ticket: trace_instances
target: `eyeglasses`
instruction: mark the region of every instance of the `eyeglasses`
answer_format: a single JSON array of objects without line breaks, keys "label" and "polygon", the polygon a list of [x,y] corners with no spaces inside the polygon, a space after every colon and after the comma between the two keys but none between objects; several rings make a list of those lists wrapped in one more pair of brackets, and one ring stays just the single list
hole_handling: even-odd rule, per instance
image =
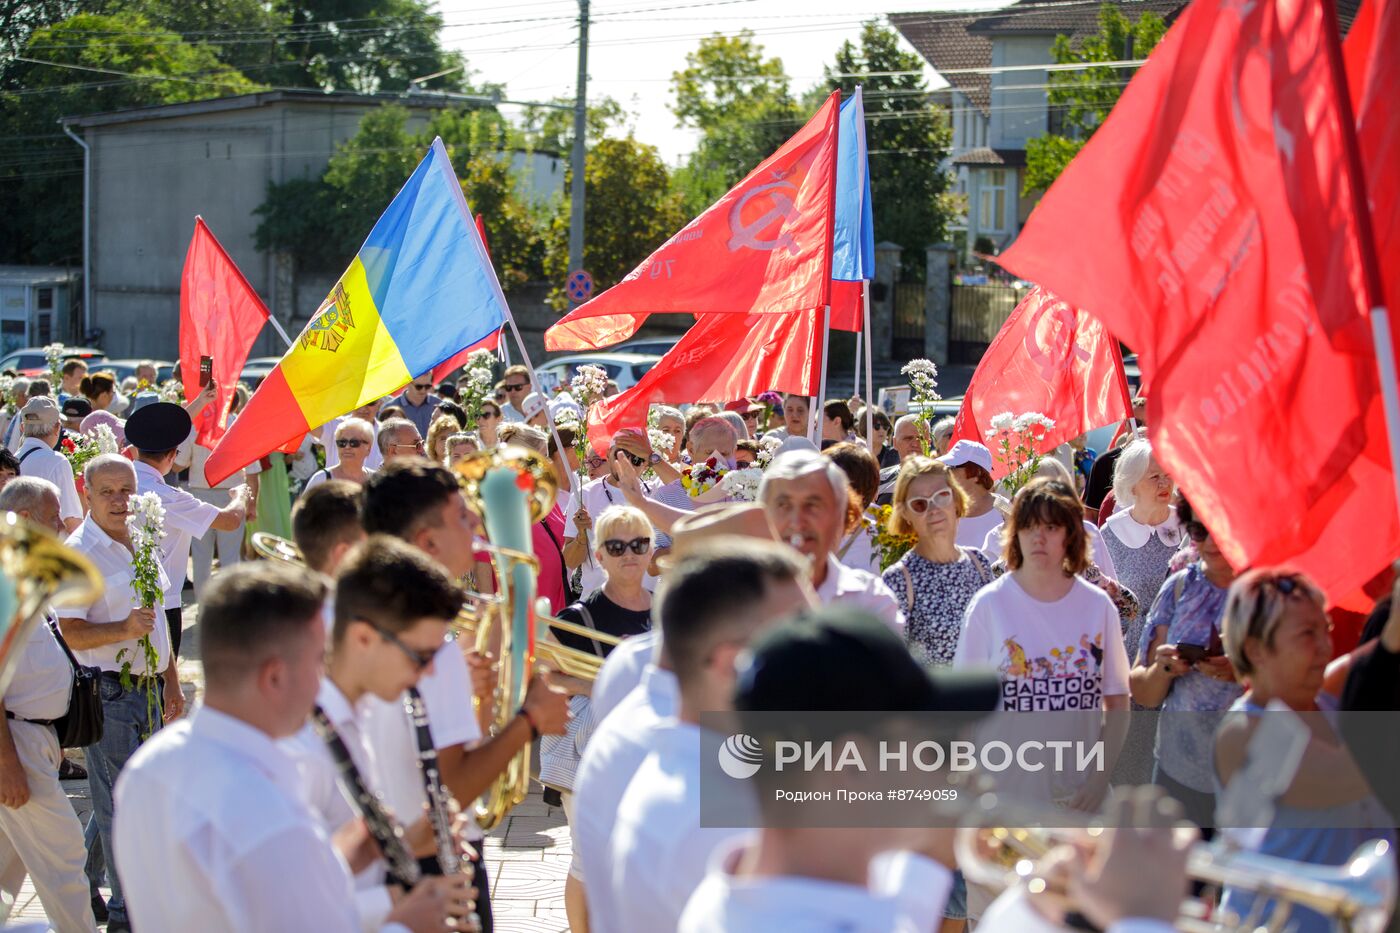
[{"label": "eyeglasses", "polygon": [[955,494],[949,489],[943,489],[931,496],[906,500],[908,507],[916,514],[922,514],[931,508],[946,508],[952,504]]},{"label": "eyeglasses", "polygon": [[1206,540],[1210,536],[1210,532],[1203,523],[1193,520],[1184,523],[1184,531],[1191,540],[1196,543],[1200,543]]},{"label": "eyeglasses", "polygon": [[596,469],[602,467],[607,461],[602,457],[594,455],[586,458],[585,463],[590,469]]},{"label": "eyeglasses", "polygon": [[424,443],[421,439],[414,442],[393,444],[387,445],[392,449],[396,449],[406,447],[420,451],[424,450]]},{"label": "eyeglasses", "polygon": [[417,671],[422,671],[432,664],[437,653],[437,649],[423,651],[413,648],[405,643],[393,633],[368,620],[362,620],[371,626],[381,637],[385,641],[394,645],[413,663]]},{"label": "eyeglasses", "polygon": [[416,384],[412,384],[412,388],[419,391],[426,392],[430,391],[432,388],[432,384],[418,384],[414,383]]},{"label": "eyeglasses", "polygon": [[743,420],[748,421],[756,421],[758,417],[758,412],[752,411],[742,413]]},{"label": "eyeglasses", "polygon": [[348,439],[342,438],[335,441],[336,446],[341,449],[345,449],[350,448],[357,449],[363,446],[367,446],[368,442],[358,439]]},{"label": "eyeglasses", "polygon": [[525,389],[529,383],[505,383],[503,388],[507,391],[519,391]]},{"label": "eyeglasses", "polygon": [[636,555],[646,554],[651,550],[652,544],[650,539],[646,537],[640,537],[625,541],[614,539],[604,540],[603,545],[609,555],[615,557],[620,557],[628,548]]}]

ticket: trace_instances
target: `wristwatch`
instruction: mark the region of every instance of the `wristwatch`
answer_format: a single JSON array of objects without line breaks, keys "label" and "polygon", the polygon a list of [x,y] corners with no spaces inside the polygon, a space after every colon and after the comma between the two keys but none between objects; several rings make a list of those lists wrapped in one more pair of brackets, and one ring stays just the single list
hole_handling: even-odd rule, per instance
[{"label": "wristwatch", "polygon": [[662,461],[662,456],[653,450],[648,459],[648,463],[653,466]]}]

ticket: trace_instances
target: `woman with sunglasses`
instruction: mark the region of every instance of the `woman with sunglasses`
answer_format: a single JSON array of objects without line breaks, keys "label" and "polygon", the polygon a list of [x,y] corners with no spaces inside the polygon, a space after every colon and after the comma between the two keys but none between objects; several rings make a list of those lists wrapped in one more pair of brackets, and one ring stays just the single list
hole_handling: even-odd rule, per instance
[{"label": "woman with sunglasses", "polygon": [[483,448],[493,447],[498,444],[497,430],[502,425],[502,407],[496,402],[488,399],[482,403],[480,412],[477,418],[476,430]]},{"label": "woman with sunglasses", "polygon": [[1175,510],[1182,527],[1195,546],[1199,559],[1167,579],[1146,620],[1130,681],[1133,700],[1144,708],[1160,707],[1167,715],[1157,717],[1153,781],[1181,803],[1188,818],[1204,826],[1212,820],[1215,811],[1214,778],[1210,764],[1215,731],[1224,713],[1242,693],[1233,665],[1225,654],[1220,630],[1228,589],[1236,575],[1186,498],[1179,499]]},{"label": "woman with sunglasses", "polygon": [[334,443],[340,460],[334,467],[320,469],[308,480],[302,492],[306,492],[329,479],[343,479],[361,486],[375,472],[366,466],[366,461],[374,445],[373,430],[368,424],[356,418],[350,418],[342,422],[335,430]]},{"label": "woman with sunglasses", "polygon": [[936,460],[918,455],[905,459],[895,483],[889,530],[894,535],[916,535],[916,545],[882,574],[885,584],[893,591],[906,619],[906,633],[909,644],[919,646],[931,662],[942,667],[952,664],[967,607],[976,592],[993,579],[989,560],[975,548],[959,547],[955,542],[959,520],[966,510],[967,500],[961,489],[953,483],[949,468]]},{"label": "woman with sunglasses", "polygon": [[[1269,705],[1279,703],[1301,715],[1311,735],[1287,789],[1273,801],[1273,818],[1254,846],[1261,853],[1316,865],[1342,866],[1362,844],[1380,838],[1395,846],[1394,819],[1378,804],[1368,783],[1334,730],[1337,701],[1322,691],[1325,669],[1332,652],[1331,624],[1324,610],[1324,595],[1305,575],[1261,568],[1243,573],[1230,586],[1223,613],[1222,638],[1226,655],[1246,687],[1215,735],[1214,768],[1218,796],[1246,766],[1247,755],[1258,754],[1249,744]],[[1324,933],[1335,928],[1332,919],[1302,906],[1294,906],[1287,920],[1296,933]],[[1252,915],[1257,895],[1225,887],[1221,908],[1242,917]],[[1374,739],[1393,742],[1392,733]],[[1261,908],[1267,918],[1273,904]]]}]

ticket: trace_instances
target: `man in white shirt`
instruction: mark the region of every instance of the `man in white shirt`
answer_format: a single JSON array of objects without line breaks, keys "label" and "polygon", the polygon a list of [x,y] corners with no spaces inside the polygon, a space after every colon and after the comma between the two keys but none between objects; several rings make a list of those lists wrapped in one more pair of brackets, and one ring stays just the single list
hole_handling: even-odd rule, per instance
[{"label": "man in white shirt", "polygon": [[17,419],[21,425],[23,440],[16,453],[20,466],[20,474],[48,480],[59,490],[62,520],[65,532],[74,530],[83,519],[83,508],[77,493],[72,468],[67,459],[55,450],[61,431],[59,409],[52,399],[45,395],[30,399],[20,411]]},{"label": "man in white shirt", "polygon": [[[129,498],[136,492],[136,476],[132,463],[119,455],[101,455],[88,462],[84,474],[90,512],[67,542],[91,561],[105,580],[104,594],[89,607],[63,607],[59,621],[62,634],[82,664],[100,667],[104,728],[100,741],[84,748],[93,804],[92,825],[97,830],[86,834],[91,845],[100,839],[113,896],[108,904],[109,930],[127,926],[121,884],[112,847],[112,789],[121,770],[145,737],[180,715],[183,703],[167,625],[155,623],[164,609],[160,600],[150,609],[138,607],[133,592],[133,555],[126,525]],[[148,692],[158,691],[164,715],[148,716]],[[138,639],[148,636],[156,661],[151,666]],[[124,686],[122,672],[128,665],[131,687]],[[163,568],[159,575],[163,591],[167,582]],[[93,892],[101,879],[89,877]],[[99,873],[95,858],[88,870]]]},{"label": "man in white shirt", "polygon": [[814,451],[794,450],[777,456],[765,471],[757,498],[767,513],[781,541],[788,542],[811,561],[811,580],[821,604],[850,606],[871,613],[895,630],[902,631],[905,622],[893,592],[873,573],[843,565],[833,553],[845,535],[851,495],[847,478],[836,464]]},{"label": "man in white shirt", "polygon": [[501,405],[502,417],[505,422],[522,422],[526,420],[523,411],[524,400],[533,390],[531,373],[527,366],[516,364],[507,368],[501,378],[506,398],[506,403]]},{"label": "man in white shirt", "polygon": [[[564,552],[566,563],[578,567],[581,560],[580,592],[586,594],[602,586],[605,576],[596,559],[591,556],[590,538],[593,520],[611,505],[629,505],[630,499],[619,486],[618,460],[626,458],[638,474],[649,465],[660,469],[668,468],[660,456],[652,451],[644,435],[638,431],[622,431],[615,437],[608,455],[609,473],[605,476],[582,485],[577,502],[572,499],[563,507],[567,522],[564,534]],[[671,540],[666,534],[658,532],[653,553],[670,548]],[[649,591],[654,589],[657,577],[648,572],[642,585]],[[640,487],[644,493],[650,492],[650,487],[644,483]]]},{"label": "man in white shirt", "polygon": [[[300,798],[297,770],[275,742],[301,729],[318,690],[325,640],[320,610],[327,589],[318,579],[270,561],[234,567],[213,581],[201,612],[201,650],[206,681],[205,703],[190,719],[163,731],[134,756],[117,785],[118,811],[114,845],[130,895],[131,914],[139,929],[154,931],[200,930],[206,933],[301,933],[308,930],[354,933],[360,929],[347,867]],[[432,879],[415,887],[389,914],[382,933],[445,931],[448,917],[470,914],[470,889],[461,876],[455,879]]]},{"label": "man in white shirt", "polygon": [[[454,641],[443,645],[419,685],[427,710],[443,783],[464,808],[481,795],[520,750],[542,734],[563,734],[569,719],[568,696],[544,675],[534,675],[521,710],[504,730],[484,741],[472,708],[472,693],[482,697],[487,709],[494,698],[490,661]],[[468,579],[474,567],[473,543],[479,522],[467,508],[455,475],[440,465],[417,458],[387,464],[363,486],[362,520],[367,533],[397,536],[434,560],[455,580]],[[367,723],[375,747],[388,765],[381,768],[386,798],[419,811],[426,800],[412,725],[401,702],[385,704],[369,702]],[[473,862],[479,913],[484,931],[492,930],[487,869],[483,859]],[[477,843],[482,837],[479,827],[468,827],[468,839]],[[411,753],[411,765],[400,759]]]},{"label": "man in white shirt", "polygon": [[[85,852],[82,827],[57,777],[63,754],[54,726],[48,724],[67,714],[73,681],[73,668],[45,617],[33,627],[0,708],[0,806],[0,884],[11,898],[18,896],[20,883],[26,872],[31,876],[48,919],[59,933],[95,930],[94,918],[84,871]],[[10,511],[46,530],[62,534],[58,490],[48,481],[32,477],[17,477],[0,489],[0,512]]]},{"label": "man in white shirt", "polygon": [[229,504],[222,509],[166,482],[164,477],[173,470],[180,447],[192,434],[192,419],[184,407],[169,402],[160,402],[144,407],[130,417],[125,427],[127,441],[137,452],[135,467],[138,493],[155,493],[165,509],[164,536],[161,542],[162,562],[167,580],[164,596],[165,615],[173,657],[178,655],[182,632],[182,592],[186,577],[193,538],[201,537],[210,530],[231,531],[240,528],[245,520],[249,495],[248,486],[238,486],[231,491]]},{"label": "man in white shirt", "polygon": [[667,720],[643,739],[648,752],[617,801],[608,853],[588,853],[593,863],[607,866],[600,874],[588,871],[591,927],[600,931],[673,930],[690,895],[703,879],[711,852],[743,830],[703,828],[700,823],[701,734],[699,713],[731,710],[736,661],[750,641],[788,616],[813,607],[814,599],[800,558],[789,549],[730,537],[699,546],[667,571],[659,608],[665,652],[678,680],[680,700],[676,720]]}]

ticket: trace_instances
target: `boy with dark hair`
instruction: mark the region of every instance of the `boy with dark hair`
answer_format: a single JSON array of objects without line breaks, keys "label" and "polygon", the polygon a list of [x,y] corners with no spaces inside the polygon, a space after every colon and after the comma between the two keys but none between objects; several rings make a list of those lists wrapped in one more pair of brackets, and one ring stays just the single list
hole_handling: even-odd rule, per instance
[{"label": "boy with dark hair", "polygon": [[301,496],[292,509],[292,529],[293,539],[309,568],[325,574],[334,574],[345,554],[365,537],[361,517],[362,487],[348,481],[332,479],[320,484]]}]

